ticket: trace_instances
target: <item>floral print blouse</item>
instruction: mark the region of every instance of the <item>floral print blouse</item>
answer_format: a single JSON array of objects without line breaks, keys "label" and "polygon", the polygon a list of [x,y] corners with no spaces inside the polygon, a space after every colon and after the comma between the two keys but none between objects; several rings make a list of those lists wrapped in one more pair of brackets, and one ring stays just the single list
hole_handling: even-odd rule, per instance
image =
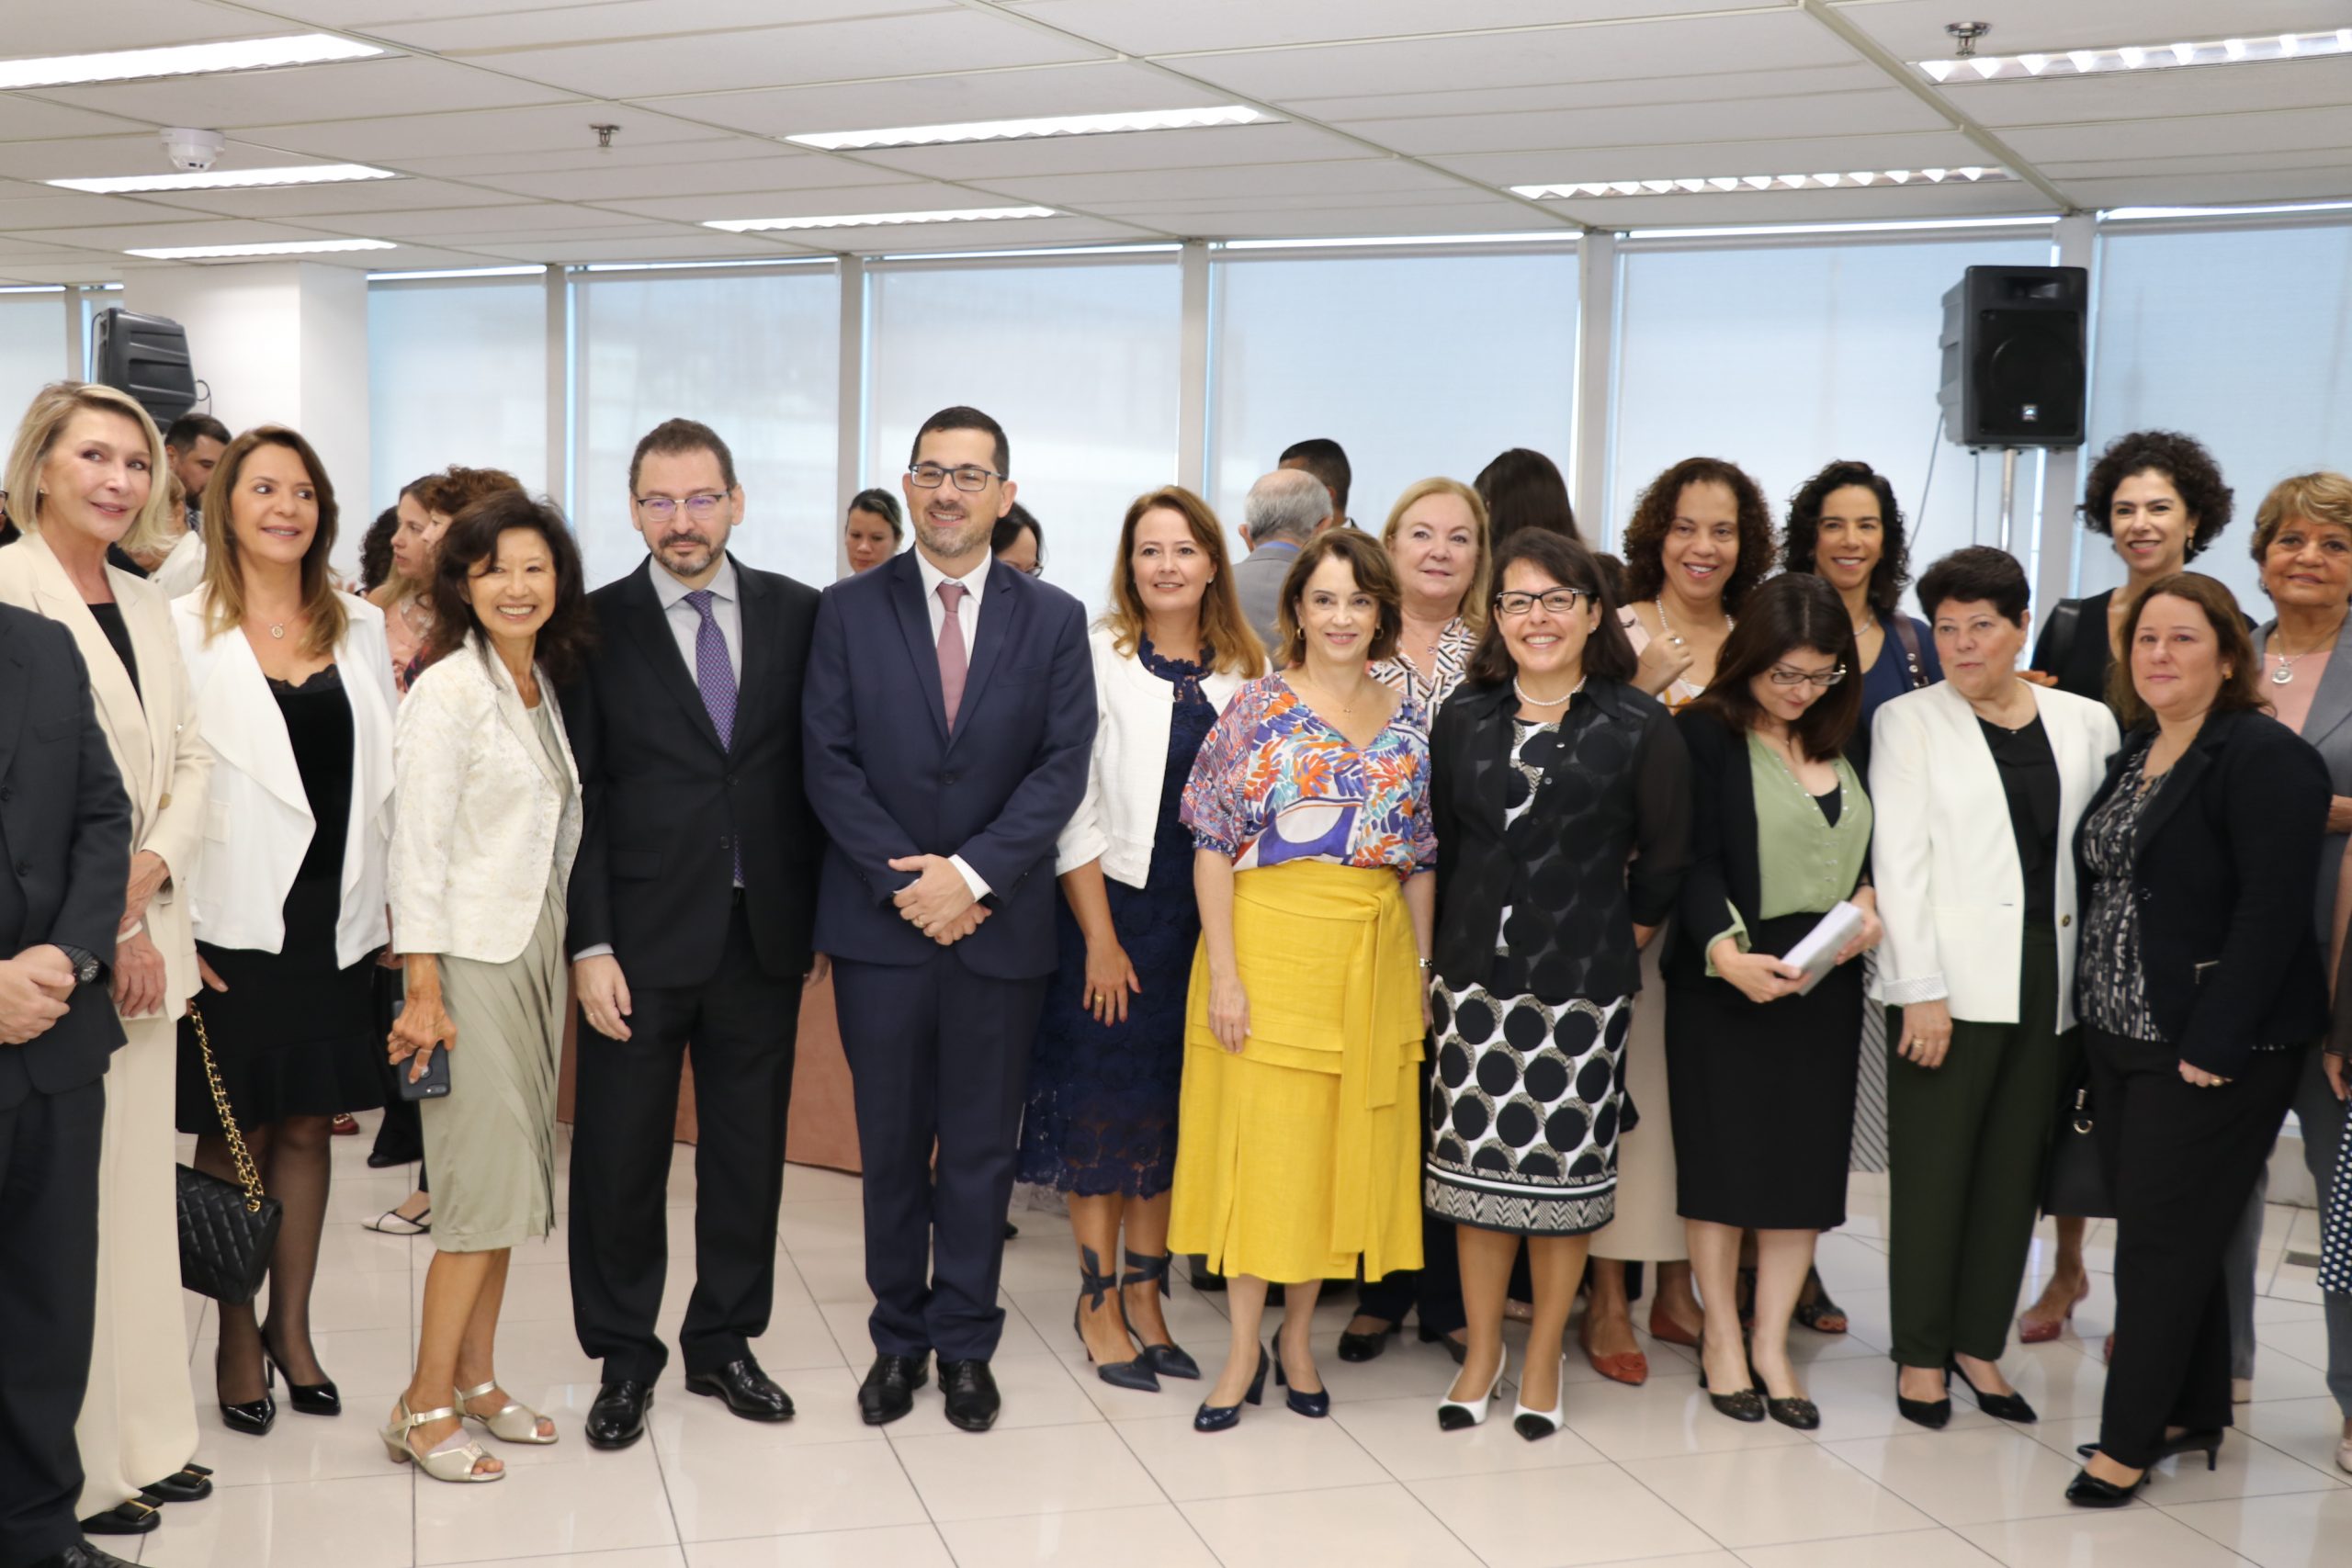
[{"label": "floral print blouse", "polygon": [[1310,859],[1359,867],[1385,867],[1405,876],[1434,867],[1437,849],[1428,802],[1430,766],[1427,716],[1421,705],[1407,695],[1368,749],[1360,751],[1312,711],[1280,676],[1267,676],[1245,684],[1227,706],[1199,752],[1182,798],[1182,818],[1198,847],[1230,855],[1239,871]]}]

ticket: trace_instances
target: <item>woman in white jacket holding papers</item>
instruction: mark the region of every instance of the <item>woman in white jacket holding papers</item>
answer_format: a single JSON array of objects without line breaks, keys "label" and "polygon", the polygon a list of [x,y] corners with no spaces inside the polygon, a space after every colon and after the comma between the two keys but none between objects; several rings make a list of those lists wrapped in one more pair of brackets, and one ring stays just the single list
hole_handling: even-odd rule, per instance
[{"label": "woman in white jacket holding papers", "polygon": [[2036,1415],[1998,1370],[2026,1260],[2052,1115],[2074,1060],[2075,829],[2119,742],[2115,718],[2103,704],[2018,680],[2015,670],[2027,636],[2029,591],[2022,567],[2004,551],[1974,546],[1939,559],[1918,585],[1947,680],[1885,704],[1875,719],[1871,785],[1877,814],[1875,858],[1886,937],[1880,971],[1888,1003],[1892,1309],[1898,1408],[1906,1420],[1938,1428],[1951,1418],[1947,1370],[1957,1371],[1986,1414],[2029,1423]]}]

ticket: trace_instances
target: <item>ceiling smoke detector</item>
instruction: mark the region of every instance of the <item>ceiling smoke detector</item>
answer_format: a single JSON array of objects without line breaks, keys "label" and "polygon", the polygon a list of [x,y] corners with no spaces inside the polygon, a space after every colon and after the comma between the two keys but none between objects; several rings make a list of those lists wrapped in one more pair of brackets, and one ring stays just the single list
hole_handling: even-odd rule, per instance
[{"label": "ceiling smoke detector", "polygon": [[225,136],[215,130],[193,128],[172,128],[160,130],[159,138],[168,160],[175,168],[185,172],[198,173],[210,170],[225,145]]}]

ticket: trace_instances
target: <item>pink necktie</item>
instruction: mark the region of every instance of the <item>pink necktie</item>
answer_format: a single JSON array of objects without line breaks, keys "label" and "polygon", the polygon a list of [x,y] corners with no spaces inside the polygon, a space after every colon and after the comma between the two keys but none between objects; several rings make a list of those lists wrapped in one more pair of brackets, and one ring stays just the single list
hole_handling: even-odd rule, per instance
[{"label": "pink necktie", "polygon": [[967,655],[959,615],[959,604],[970,591],[960,583],[943,582],[936,590],[944,610],[936,650],[945,717],[952,734],[967,673]]}]

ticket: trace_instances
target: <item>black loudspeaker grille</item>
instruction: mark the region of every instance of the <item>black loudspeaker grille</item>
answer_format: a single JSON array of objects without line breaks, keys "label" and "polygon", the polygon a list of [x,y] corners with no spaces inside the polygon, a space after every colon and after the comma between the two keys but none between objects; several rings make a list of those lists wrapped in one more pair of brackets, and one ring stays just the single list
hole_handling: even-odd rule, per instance
[{"label": "black loudspeaker grille", "polygon": [[139,314],[115,307],[99,312],[93,321],[92,379],[126,392],[141,403],[159,426],[165,426],[193,407],[198,398],[191,357],[182,326],[170,319]]},{"label": "black loudspeaker grille", "polygon": [[1949,438],[1971,447],[2063,447],[2081,445],[2086,426],[2087,276],[2084,269],[2064,267],[1972,267],[1944,299],[1941,402]]}]

